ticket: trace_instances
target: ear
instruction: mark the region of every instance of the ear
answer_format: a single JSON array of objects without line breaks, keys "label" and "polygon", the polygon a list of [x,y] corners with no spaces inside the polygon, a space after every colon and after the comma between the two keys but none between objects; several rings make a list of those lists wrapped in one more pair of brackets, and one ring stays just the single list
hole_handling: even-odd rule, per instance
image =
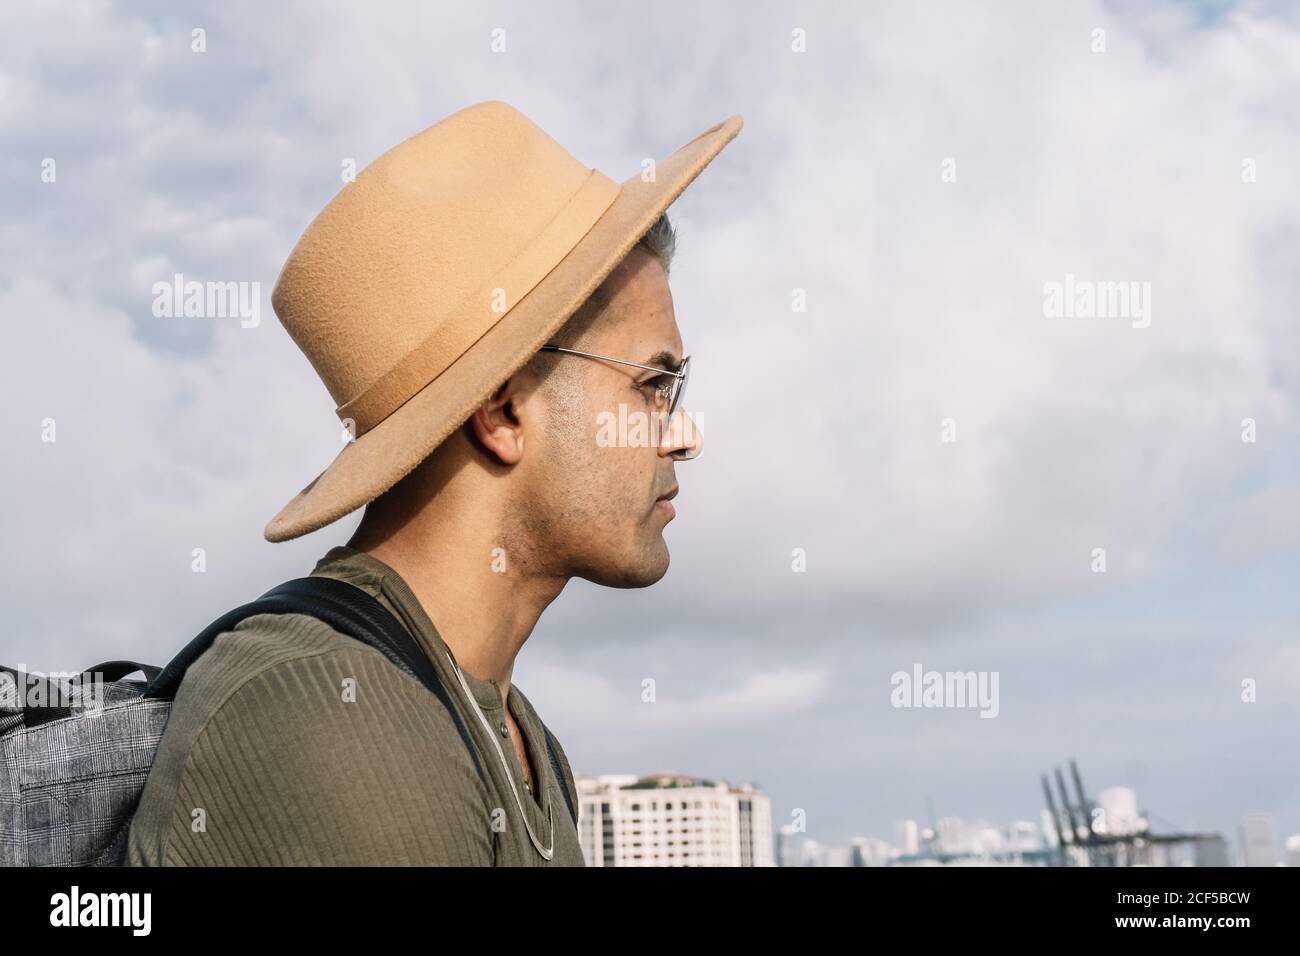
[{"label": "ear", "polygon": [[521,376],[517,374],[506,381],[489,400],[485,402],[472,414],[466,425],[480,446],[503,465],[515,465],[521,460],[524,448],[523,426],[518,414],[520,396]]}]

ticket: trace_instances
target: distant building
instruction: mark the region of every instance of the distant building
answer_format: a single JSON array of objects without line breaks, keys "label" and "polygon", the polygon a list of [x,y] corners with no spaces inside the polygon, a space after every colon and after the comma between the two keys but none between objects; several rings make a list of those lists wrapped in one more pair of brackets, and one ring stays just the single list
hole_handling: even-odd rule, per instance
[{"label": "distant building", "polygon": [[1129,835],[1143,832],[1148,829],[1147,821],[1139,815],[1136,792],[1131,788],[1119,786],[1101,790],[1098,796],[1098,803],[1102,813],[1096,828],[1102,833],[1112,835]]},{"label": "distant building", "polygon": [[938,850],[947,853],[967,853],[972,851],[974,844],[974,836],[962,819],[954,817],[946,817],[939,820],[937,825],[938,835]]},{"label": "distant building", "polygon": [[801,848],[806,835],[802,832],[796,831],[793,825],[785,824],[780,829],[776,839],[776,862],[779,867],[792,867],[799,866]]},{"label": "distant building", "polygon": [[854,855],[852,847],[826,847],[823,865],[829,867],[849,867],[854,866]]},{"label": "distant building", "polygon": [[1031,821],[1017,820],[1004,826],[984,821],[968,822],[956,817],[943,817],[936,824],[937,834],[927,828],[919,831],[919,850],[914,853],[892,852],[888,865],[896,866],[1039,866],[1047,864],[1055,853],[1051,848],[1044,845],[1038,825]]},{"label": "distant building", "polygon": [[858,867],[879,867],[888,865],[891,857],[893,848],[886,842],[876,838],[865,838],[859,837],[851,841],[851,847],[853,858],[852,865]]},{"label": "distant building", "polygon": [[1042,849],[1044,845],[1039,828],[1033,821],[1018,820],[1013,822],[1006,827],[1006,838],[1008,848],[1014,851],[1037,851]]},{"label": "distant building", "polygon": [[587,866],[774,866],[769,797],[748,784],[733,787],[724,781],[716,782],[679,774],[664,773],[641,777],[633,775],[576,775],[580,803],[578,831]]},{"label": "distant building", "polygon": [[1230,865],[1227,841],[1220,835],[1208,835],[1197,838],[1194,842],[1194,852],[1192,865],[1200,867],[1225,867]]},{"label": "distant building", "polygon": [[1286,858],[1285,862],[1288,867],[1300,867],[1300,832],[1287,837],[1285,842],[1286,854]]},{"label": "distant building", "polygon": [[900,853],[905,856],[917,854],[920,850],[920,829],[918,823],[914,820],[908,819],[899,822],[895,825],[894,842]]},{"label": "distant building", "polygon": [[805,837],[799,846],[799,852],[796,865],[803,867],[823,867],[828,865],[829,853],[829,848],[814,839]]},{"label": "distant building", "polygon": [[1240,861],[1242,866],[1274,866],[1278,863],[1274,818],[1267,814],[1250,814],[1244,818],[1240,828]]}]

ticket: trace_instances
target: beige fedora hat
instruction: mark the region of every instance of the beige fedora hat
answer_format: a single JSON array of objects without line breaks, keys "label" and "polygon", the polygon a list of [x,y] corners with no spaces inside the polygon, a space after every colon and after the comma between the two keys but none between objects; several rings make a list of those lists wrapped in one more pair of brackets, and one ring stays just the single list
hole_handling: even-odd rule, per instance
[{"label": "beige fedora hat", "polygon": [[666,158],[621,183],[580,162],[522,113],[505,102],[487,101],[461,110],[385,152],[339,192],[310,224],[288,257],[272,293],[273,308],[288,333],[307,356],[337,405],[336,412],[351,436],[335,459],[270,521],[263,534],[271,542],[287,541],[325,526],[377,497],[412,470],[548,340],[594,291],[674,200],[743,127],[739,114],[707,129]]}]

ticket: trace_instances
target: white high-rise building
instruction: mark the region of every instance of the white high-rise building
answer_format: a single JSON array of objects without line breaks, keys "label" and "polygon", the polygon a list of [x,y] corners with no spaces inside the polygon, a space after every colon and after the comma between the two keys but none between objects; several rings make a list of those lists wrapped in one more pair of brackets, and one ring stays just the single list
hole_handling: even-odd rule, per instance
[{"label": "white high-rise building", "polygon": [[1274,866],[1278,862],[1276,845],[1274,819],[1270,814],[1250,814],[1245,817],[1240,828],[1240,845],[1239,850],[1241,865],[1248,866]]},{"label": "white high-rise building", "polygon": [[952,817],[943,817],[937,823],[939,849],[945,853],[957,853],[970,852],[974,842],[974,835],[971,828],[960,818]]},{"label": "white high-rise building", "polygon": [[920,837],[919,826],[915,820],[908,819],[896,823],[894,833],[894,840],[895,844],[902,855],[914,855],[918,853],[920,848]]},{"label": "white high-rise building", "polygon": [[1119,786],[1102,790],[1098,796],[1098,803],[1103,813],[1100,820],[1089,821],[1096,827],[1100,823],[1101,832],[1112,835],[1129,835],[1142,832],[1147,829],[1147,821],[1139,815],[1136,792],[1130,788]]},{"label": "white high-rise building", "polygon": [[575,775],[580,802],[578,831],[587,866],[774,866],[769,797],[747,784],[737,786],[671,773],[639,777],[632,775]]}]

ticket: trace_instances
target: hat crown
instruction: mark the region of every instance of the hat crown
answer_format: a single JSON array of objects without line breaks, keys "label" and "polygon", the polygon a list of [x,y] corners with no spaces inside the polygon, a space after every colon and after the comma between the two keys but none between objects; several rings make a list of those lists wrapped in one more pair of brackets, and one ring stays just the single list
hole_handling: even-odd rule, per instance
[{"label": "hat crown", "polygon": [[[313,365],[337,404],[342,405],[365,391],[474,298],[493,294],[492,281],[538,239],[589,178],[592,172],[516,108],[497,100],[467,107],[388,150],[364,169],[327,204],[300,238],[283,267],[272,294],[272,305],[282,324]],[[515,303],[510,289],[501,289],[498,303],[469,303],[476,308],[510,309]]]}]

